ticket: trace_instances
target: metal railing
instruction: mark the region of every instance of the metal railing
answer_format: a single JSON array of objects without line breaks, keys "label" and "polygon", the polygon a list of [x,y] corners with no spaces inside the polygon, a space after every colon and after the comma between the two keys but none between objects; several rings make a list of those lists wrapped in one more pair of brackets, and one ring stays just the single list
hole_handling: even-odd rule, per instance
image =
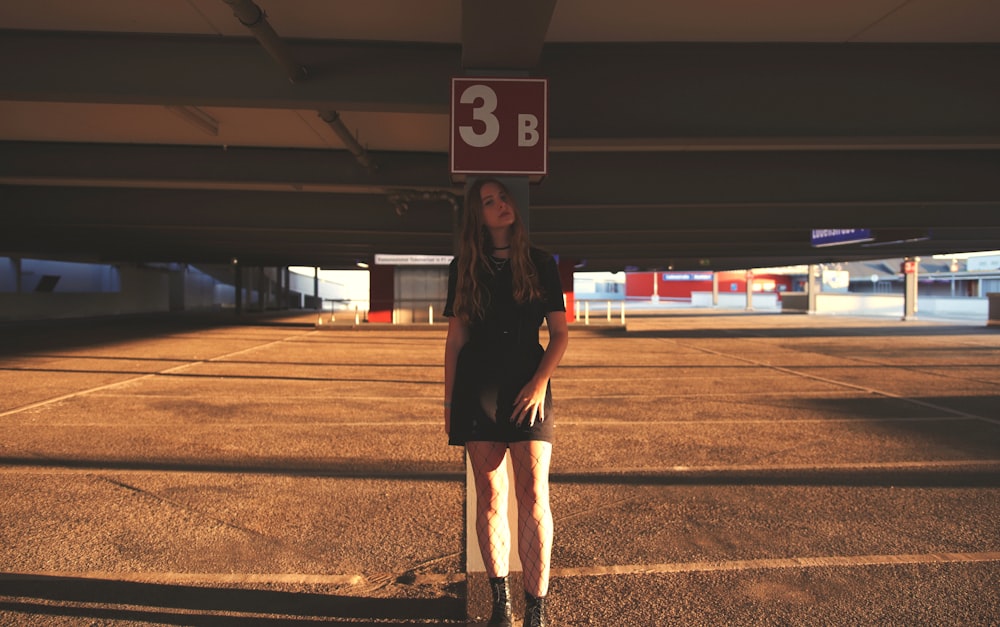
[{"label": "metal railing", "polygon": [[[609,300],[604,301],[598,300],[575,300],[575,319],[579,322],[582,318],[584,325],[589,325],[591,321],[591,303],[595,304],[595,312],[601,308],[602,302],[606,313],[606,322],[611,324],[616,317],[624,327],[626,323],[626,304],[624,300],[613,301]],[[617,304],[617,315],[613,317],[613,303]]]}]

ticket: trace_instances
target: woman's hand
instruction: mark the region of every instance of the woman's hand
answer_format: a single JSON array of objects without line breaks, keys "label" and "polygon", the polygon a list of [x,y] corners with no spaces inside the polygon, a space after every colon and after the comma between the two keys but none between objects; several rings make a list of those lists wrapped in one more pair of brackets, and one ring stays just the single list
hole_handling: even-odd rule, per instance
[{"label": "woman's hand", "polygon": [[527,420],[529,429],[536,423],[544,421],[544,405],[547,387],[548,379],[538,380],[533,377],[521,390],[517,395],[511,420],[519,427]]}]

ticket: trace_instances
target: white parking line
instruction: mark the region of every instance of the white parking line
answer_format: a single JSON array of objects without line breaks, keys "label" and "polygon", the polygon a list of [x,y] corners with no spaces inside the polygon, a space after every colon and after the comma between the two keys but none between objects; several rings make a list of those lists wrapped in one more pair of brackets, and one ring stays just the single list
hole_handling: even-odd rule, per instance
[{"label": "white parking line", "polygon": [[[900,554],[774,558],[747,560],[731,560],[555,568],[551,570],[552,577],[590,577],[616,575],[650,575],[659,574],[814,568],[834,568],[910,564],[975,563],[1000,562],[1000,551],[982,552],[946,552],[923,554]],[[127,573],[96,571],[34,571],[2,573],[0,579],[68,578],[156,584],[203,584],[207,585],[272,584],[360,586],[377,579],[394,579],[396,575],[277,573],[219,573],[165,572]],[[428,573],[411,576],[412,584],[444,584],[465,581],[465,573]]]},{"label": "white parking line", "polygon": [[[584,473],[568,473],[573,475],[610,474],[621,477],[677,473],[686,473],[695,474],[702,473],[807,471],[814,472],[848,470],[895,470],[1000,466],[1000,459],[970,459],[966,460],[904,461],[890,462],[862,462],[831,464],[775,464],[678,466],[658,467],[621,467],[603,468],[591,466]],[[553,471],[551,476],[555,478],[564,473]]]},{"label": "white parking line", "polygon": [[994,552],[914,554],[807,557],[672,563],[658,564],[615,565],[573,568],[552,568],[552,577],[606,576],[611,575],[639,575],[673,573],[760,570],[797,568],[836,567],[849,567],[881,565],[958,563],[968,563],[1000,561],[1000,551]]},{"label": "white parking line", "polygon": [[240,354],[287,341],[294,338],[301,337],[301,335],[296,335],[243,349],[208,359],[190,362],[153,373],[148,373],[112,383],[90,388],[32,403],[9,410],[0,412],[0,418],[65,400],[124,385],[129,383],[172,373],[196,366],[217,361]]},{"label": "white parking line", "polygon": [[865,393],[900,400],[924,407],[966,418],[972,418],[994,424],[1000,424],[1000,420],[969,413],[964,411],[939,405],[911,397],[905,396],[866,386],[820,376],[787,367],[779,366],[733,354],[725,353],[699,346],[693,346],[680,342],[674,342],[680,346],[685,346],[706,353],[735,360],[752,365],[811,380],[830,384],[861,391]]},{"label": "white parking line", "polygon": [[[1000,467],[1000,459],[969,459],[965,460],[898,461],[894,462],[863,462],[832,464],[781,464],[673,466],[659,467],[626,467],[616,466],[608,468],[589,466],[586,471],[580,472],[572,470],[553,470],[551,476],[555,481],[568,475],[573,477],[597,475],[620,477],[677,474],[765,472],[809,471],[814,472],[853,470],[895,470]],[[50,466],[45,458],[39,458],[37,464],[0,465],[0,475],[17,474],[82,474],[90,476],[99,476],[105,474],[119,475],[165,474],[169,473],[232,474],[228,471],[188,469],[178,470],[155,468],[100,468],[101,459],[88,460],[79,467],[67,466]],[[281,471],[270,473],[264,470],[253,470],[252,475],[287,474]],[[442,473],[458,472],[443,468]],[[140,465],[145,462],[137,459],[136,464]],[[115,459],[115,463],[120,464],[123,460]],[[224,459],[219,463],[228,463]]]}]

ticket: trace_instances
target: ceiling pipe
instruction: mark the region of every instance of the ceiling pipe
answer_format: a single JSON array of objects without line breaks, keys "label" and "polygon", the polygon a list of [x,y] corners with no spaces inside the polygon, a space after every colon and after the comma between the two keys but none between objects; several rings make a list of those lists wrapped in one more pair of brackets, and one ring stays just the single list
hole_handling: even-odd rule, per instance
[{"label": "ceiling pipe", "polygon": [[320,118],[329,125],[338,136],[348,149],[355,157],[358,162],[370,171],[376,170],[377,166],[366,150],[344,124],[338,111],[333,110],[323,110],[318,112]]},{"label": "ceiling pipe", "polygon": [[[232,9],[235,17],[252,32],[258,41],[267,51],[285,70],[291,82],[296,83],[306,78],[307,70],[294,59],[288,47],[270,25],[263,10],[251,0],[224,0]],[[362,166],[374,172],[376,165],[366,150],[343,123],[338,112],[334,110],[318,111],[319,116],[329,125]]]},{"label": "ceiling pipe", "polygon": [[249,29],[258,41],[272,57],[285,69],[290,81],[294,83],[305,79],[307,74],[305,67],[295,61],[287,45],[279,37],[269,23],[263,10],[251,0],[224,0],[232,9],[234,15],[243,25]]}]

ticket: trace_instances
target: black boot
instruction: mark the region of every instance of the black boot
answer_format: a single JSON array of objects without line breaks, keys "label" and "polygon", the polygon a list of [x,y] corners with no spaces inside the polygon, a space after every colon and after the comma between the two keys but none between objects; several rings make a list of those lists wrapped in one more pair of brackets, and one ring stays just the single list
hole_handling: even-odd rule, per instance
[{"label": "black boot", "polygon": [[493,601],[492,613],[487,627],[512,627],[512,610],[510,596],[509,586],[507,577],[489,578]]},{"label": "black boot", "polygon": [[523,627],[545,627],[548,625],[545,612],[545,597],[535,597],[525,592],[525,615],[523,623]]}]

